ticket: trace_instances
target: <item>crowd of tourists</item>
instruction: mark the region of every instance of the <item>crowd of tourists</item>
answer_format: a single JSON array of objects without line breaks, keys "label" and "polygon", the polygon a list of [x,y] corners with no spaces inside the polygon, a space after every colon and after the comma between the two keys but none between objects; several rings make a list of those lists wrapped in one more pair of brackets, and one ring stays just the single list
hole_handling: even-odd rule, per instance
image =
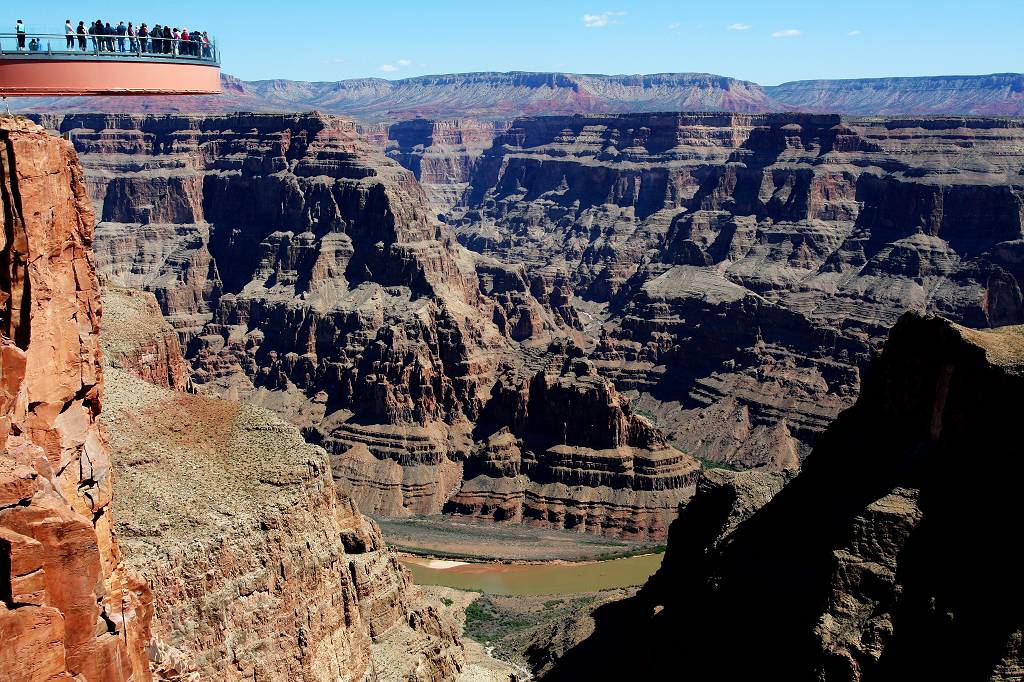
[{"label": "crowd of tourists", "polygon": [[[151,27],[145,22],[137,25],[133,22],[120,21],[116,26],[98,19],[88,25],[83,21],[79,21],[76,27],[69,18],[65,24],[66,51],[86,51],[114,53],[159,54],[210,59],[214,58],[214,46],[206,32],[157,24]],[[36,37],[29,38],[23,19],[16,22],[16,36],[18,50],[40,51],[43,43]]]}]

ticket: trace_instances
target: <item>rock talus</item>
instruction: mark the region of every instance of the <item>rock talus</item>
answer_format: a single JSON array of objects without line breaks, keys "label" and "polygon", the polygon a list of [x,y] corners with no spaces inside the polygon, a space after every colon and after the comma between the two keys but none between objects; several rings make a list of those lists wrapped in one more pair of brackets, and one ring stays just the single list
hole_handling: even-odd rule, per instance
[{"label": "rock talus", "polygon": [[101,308],[91,249],[94,219],[83,176],[71,146],[22,119],[1,118],[0,127],[0,194],[3,228],[0,239],[0,509],[0,679],[15,681],[71,680],[106,681],[150,680],[147,646],[153,598],[146,584],[128,569],[113,533],[111,459],[99,422],[104,384],[99,342]]}]

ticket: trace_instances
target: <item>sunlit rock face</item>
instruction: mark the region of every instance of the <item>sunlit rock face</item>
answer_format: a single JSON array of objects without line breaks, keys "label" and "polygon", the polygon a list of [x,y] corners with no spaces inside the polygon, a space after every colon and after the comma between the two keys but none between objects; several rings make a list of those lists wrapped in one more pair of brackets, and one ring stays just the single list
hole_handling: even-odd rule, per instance
[{"label": "sunlit rock face", "polygon": [[826,425],[857,397],[860,369],[904,310],[932,311],[978,328],[1024,320],[1020,282],[1024,281],[1024,125],[1015,120],[975,118],[845,118],[828,114],[610,114],[517,119],[476,162],[469,187],[447,220],[468,248],[561,281],[588,325],[587,357],[623,391],[638,391],[638,403],[678,449],[738,467],[795,468]]},{"label": "sunlit rock face", "polygon": [[0,678],[7,680],[150,680],[147,651],[152,598],[146,583],[127,568],[114,535],[111,508],[113,471],[106,441],[99,424],[104,387],[99,341],[101,308],[92,252],[94,218],[78,162],[71,146],[23,119],[0,118],[0,194],[2,230],[0,234],[0,641]]}]

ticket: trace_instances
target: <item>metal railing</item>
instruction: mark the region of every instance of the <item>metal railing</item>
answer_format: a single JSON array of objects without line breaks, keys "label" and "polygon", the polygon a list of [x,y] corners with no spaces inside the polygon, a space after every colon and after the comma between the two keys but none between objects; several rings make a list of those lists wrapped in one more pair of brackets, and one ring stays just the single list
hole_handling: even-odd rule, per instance
[{"label": "metal railing", "polygon": [[[215,40],[211,38],[208,45],[191,40],[187,41],[178,39],[158,37],[130,37],[126,35],[71,35],[55,33],[28,33],[20,35],[13,33],[0,33],[0,59],[7,57],[29,58],[70,57],[145,58],[191,61],[216,65],[220,65],[220,54]],[[37,41],[33,49],[33,40]]]}]

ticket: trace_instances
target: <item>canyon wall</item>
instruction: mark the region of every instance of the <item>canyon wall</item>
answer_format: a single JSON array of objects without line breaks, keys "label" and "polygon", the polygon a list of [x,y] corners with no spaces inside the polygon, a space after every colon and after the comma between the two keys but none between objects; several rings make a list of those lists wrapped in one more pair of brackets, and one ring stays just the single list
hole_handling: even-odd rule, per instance
[{"label": "canyon wall", "polygon": [[[671,447],[609,382],[584,366],[573,367],[581,325],[567,280],[479,255],[457,244],[412,174],[358,135],[354,122],[321,115],[279,116],[241,114],[221,117],[72,116],[42,119],[50,128],[70,134],[88,171],[89,192],[102,219],[97,231],[97,263],[111,285],[150,290],[184,344],[197,391],[258,403],[284,416],[330,453],[339,491],[356,499],[364,511],[400,516],[446,512],[506,522],[526,522],[643,539],[663,537],[678,505],[690,497],[699,466],[690,456]],[[441,145],[480,146],[482,127],[432,125],[424,144],[419,130],[395,133],[421,166]],[[534,387],[559,387],[545,394],[552,405],[533,397]],[[546,422],[523,416],[547,410],[553,417]],[[495,457],[510,459],[499,471],[492,467]],[[604,435],[588,439],[588,428]]]},{"label": "canyon wall", "polygon": [[810,449],[818,433],[858,395],[858,369],[902,313],[909,309],[933,311],[972,326],[1000,325],[1024,320],[1021,286],[1024,279],[1024,125],[1018,120],[969,118],[844,118],[829,115],[638,114],[519,119],[480,157],[463,202],[447,216],[463,245],[487,255],[567,283],[584,323],[587,357],[667,433],[669,442],[681,450],[729,465],[793,468]]},{"label": "canyon wall", "polygon": [[[641,114],[517,119],[476,157],[489,130],[472,124],[414,122],[369,130],[365,141],[351,121],[324,116],[238,116],[68,116],[44,121],[71,135],[87,167],[89,193],[104,219],[97,231],[98,262],[113,284],[150,289],[186,345],[199,389],[255,401],[285,416],[330,453],[338,487],[367,510],[392,515],[451,513],[508,522],[537,523],[639,538],[662,538],[677,506],[692,496],[699,468],[692,457],[733,468],[797,469],[821,432],[859,392],[860,370],[904,310],[931,311],[979,328],[1023,319],[1024,127],[1015,120],[975,118],[854,118],[804,114]],[[437,153],[469,177],[430,199],[397,160],[424,175],[423,162]],[[622,417],[634,433],[649,429],[658,439],[587,438]],[[532,419],[538,409],[558,417],[557,424]],[[578,424],[568,406],[580,405],[587,416]]]},{"label": "canyon wall", "polygon": [[151,679],[147,651],[152,604],[149,588],[128,566],[113,532],[111,459],[99,421],[105,389],[99,342],[101,307],[91,248],[94,219],[80,167],[71,146],[23,119],[0,118],[0,199],[2,203],[0,247],[0,509],[0,678],[14,682],[24,680],[138,681]]},{"label": "canyon wall", "polygon": [[446,213],[462,199],[477,161],[497,137],[509,124],[464,119],[440,120],[415,119],[389,124],[382,123],[359,127],[360,133],[375,146],[384,150],[387,156],[413,172],[423,189],[431,206],[440,213]]},{"label": "canyon wall", "polygon": [[[565,655],[549,680],[625,674],[643,677],[670,668],[690,671],[693,676],[738,679],[766,675],[796,680],[1019,679],[1024,668],[1024,593],[1005,541],[1014,536],[1020,514],[1015,494],[1021,463],[1014,450],[1018,397],[1024,388],[1024,326],[977,331],[909,312],[894,327],[884,349],[866,374],[859,400],[825,431],[797,477],[783,488],[779,473],[751,472],[706,475],[696,496],[673,525],[663,566],[634,600],[598,610],[596,635]],[[637,654],[624,660],[614,647],[626,647]]]}]

